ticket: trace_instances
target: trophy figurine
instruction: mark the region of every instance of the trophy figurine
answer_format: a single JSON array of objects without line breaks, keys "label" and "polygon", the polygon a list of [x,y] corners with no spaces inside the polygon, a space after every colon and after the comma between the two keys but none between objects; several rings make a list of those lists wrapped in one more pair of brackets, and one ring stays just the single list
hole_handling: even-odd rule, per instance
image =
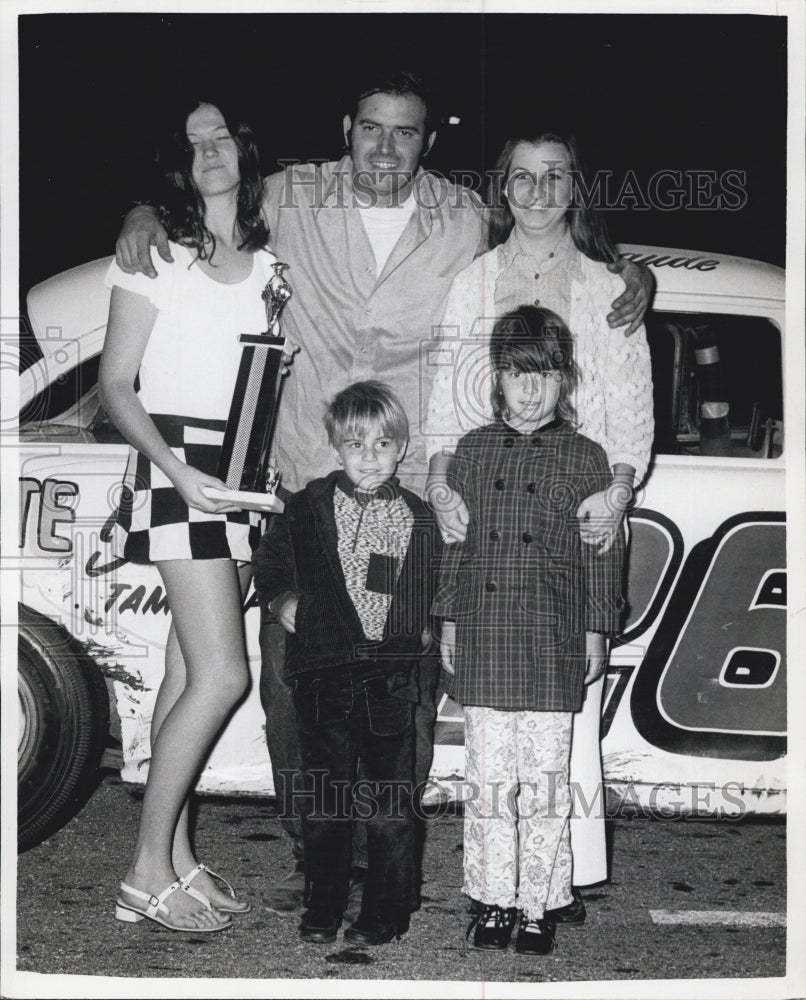
[{"label": "trophy figurine", "polygon": [[243,508],[282,513],[284,505],[275,493],[279,480],[279,472],[269,466],[269,451],[275,423],[283,375],[283,355],[288,353],[286,340],[279,333],[279,317],[293,290],[282,274],[289,264],[277,262],[272,265],[273,272],[262,293],[267,319],[267,330],[260,334],[240,334],[239,341],[244,347],[219,458],[217,476],[228,486],[226,491],[209,488],[204,492],[213,499],[230,500]]}]

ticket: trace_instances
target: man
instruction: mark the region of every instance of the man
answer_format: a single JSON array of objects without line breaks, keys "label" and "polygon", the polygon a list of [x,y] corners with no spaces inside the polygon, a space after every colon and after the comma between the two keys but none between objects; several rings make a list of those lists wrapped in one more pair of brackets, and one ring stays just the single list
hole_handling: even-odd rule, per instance
[{"label": "man", "polygon": [[[422,78],[403,70],[366,82],[342,123],[349,152],[337,163],[293,165],[266,178],[264,205],[273,251],[290,265],[286,276],[294,292],[283,313],[283,334],[300,347],[292,377],[285,383],[274,439],[274,460],[288,489],[299,490],[327,463],[328,446],[320,427],[324,407],[338,389],[358,380],[378,378],[392,385],[408,415],[411,432],[410,446],[397,471],[403,485],[422,495],[428,474],[422,427],[434,373],[428,363],[428,343],[441,318],[451,281],[486,245],[482,204],[474,193],[422,170],[421,163],[436,139],[437,118],[431,96]],[[267,739],[278,797],[290,789],[289,775],[300,766],[293,706],[282,680],[283,630],[269,613],[261,622],[261,700],[267,716]],[[122,269],[155,274],[149,252],[153,243],[163,258],[170,259],[166,240],[152,209],[142,206],[130,212],[117,245],[117,260]],[[439,664],[435,657],[423,661],[420,673],[420,701],[416,709],[415,780],[425,783],[431,767]],[[637,327],[648,303],[652,283],[645,269],[624,261],[613,266],[629,284],[607,318],[611,326]],[[302,867],[285,881],[289,907],[302,896]],[[285,819],[285,826],[299,844],[299,821]]]}]

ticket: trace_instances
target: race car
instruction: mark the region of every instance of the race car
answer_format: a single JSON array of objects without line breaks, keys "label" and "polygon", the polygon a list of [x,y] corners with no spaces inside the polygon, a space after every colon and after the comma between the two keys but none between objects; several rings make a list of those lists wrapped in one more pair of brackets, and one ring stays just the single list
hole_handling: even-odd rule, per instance
[{"label": "race car", "polygon": [[[611,654],[602,725],[606,807],[664,816],[778,814],[786,812],[786,556],[783,359],[785,272],[767,263],[712,253],[625,244],[621,255],[648,265],[658,285],[646,324],[652,359],[656,432],[652,468],[629,517],[628,614]],[[171,615],[157,570],[116,558],[109,543],[128,449],[97,402],[97,365],[105,333],[109,294],[103,283],[108,257],[57,275],[29,290],[26,314],[42,355],[22,372],[20,433],[18,842],[23,849],[45,838],[75,813],[95,785],[104,748],[120,740],[123,780],[143,785],[148,773],[151,718]],[[274,791],[259,697],[258,606],[252,591],[244,606],[252,689],[219,738],[199,778],[199,792],[272,796]],[[448,797],[460,795],[464,764],[461,708],[441,694],[432,780]]]}]

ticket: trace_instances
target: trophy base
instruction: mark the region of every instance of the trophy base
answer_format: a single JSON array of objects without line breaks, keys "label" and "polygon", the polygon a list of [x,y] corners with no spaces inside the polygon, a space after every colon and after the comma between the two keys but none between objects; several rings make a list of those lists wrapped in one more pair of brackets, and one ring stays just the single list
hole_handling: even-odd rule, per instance
[{"label": "trophy base", "polygon": [[281,514],[284,510],[284,502],[274,494],[234,490],[223,490],[213,487],[201,487],[204,494],[214,500],[228,501],[244,509]]}]

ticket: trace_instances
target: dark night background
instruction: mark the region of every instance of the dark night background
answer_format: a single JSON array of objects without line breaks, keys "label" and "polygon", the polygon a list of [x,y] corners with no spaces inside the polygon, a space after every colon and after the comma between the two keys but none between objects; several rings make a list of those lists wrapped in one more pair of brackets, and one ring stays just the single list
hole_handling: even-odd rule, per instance
[{"label": "dark night background", "polygon": [[264,172],[272,172],[280,159],[338,158],[342,149],[341,121],[356,73],[364,66],[400,65],[429,69],[443,89],[446,112],[461,117],[461,125],[443,128],[425,165],[443,172],[490,169],[507,135],[518,123],[569,123],[576,129],[590,169],[611,169],[618,181],[630,167],[642,182],[659,169],[745,170],[747,203],[740,211],[620,211],[607,214],[611,232],[616,240],[731,253],[784,265],[786,208],[786,18],[747,15],[387,14],[155,14],[24,15],[19,18],[20,127],[20,303],[33,284],[66,268],[112,252],[123,215],[134,199],[147,196],[154,129],[167,95],[180,83],[198,82],[207,93],[233,95],[257,134]]}]

